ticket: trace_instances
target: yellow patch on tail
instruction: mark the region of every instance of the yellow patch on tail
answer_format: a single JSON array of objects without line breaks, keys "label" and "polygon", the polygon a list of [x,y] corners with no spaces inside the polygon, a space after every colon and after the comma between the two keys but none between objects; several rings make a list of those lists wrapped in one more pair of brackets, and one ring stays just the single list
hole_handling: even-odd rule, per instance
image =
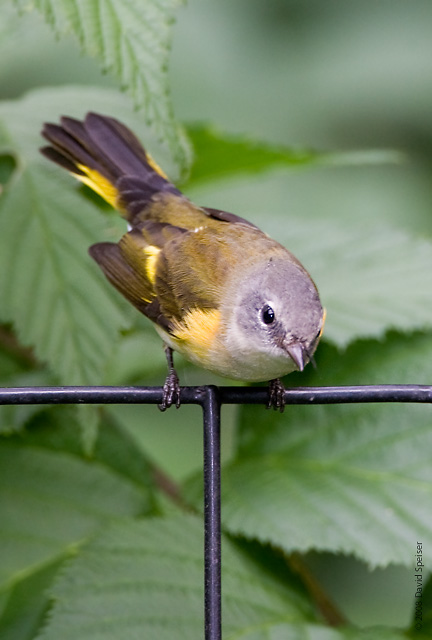
[{"label": "yellow patch on tail", "polygon": [[147,162],[152,169],[161,176],[169,182],[169,178],[152,157],[149,153],[146,152],[146,156]]},{"label": "yellow patch on tail", "polygon": [[85,173],[85,175],[73,174],[75,178],[76,178],[88,186],[106,200],[109,204],[115,208],[118,208],[117,197],[118,199],[118,192],[115,186],[110,181],[97,171],[81,164],[77,164],[78,168]]}]

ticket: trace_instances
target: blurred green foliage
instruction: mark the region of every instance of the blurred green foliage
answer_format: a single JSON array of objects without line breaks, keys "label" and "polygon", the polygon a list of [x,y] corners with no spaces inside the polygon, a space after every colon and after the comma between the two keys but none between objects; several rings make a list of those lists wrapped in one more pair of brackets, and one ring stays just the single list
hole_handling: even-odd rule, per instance
[{"label": "blurred green foliage", "polygon": [[[123,222],[39,155],[41,123],[96,110],[118,117],[132,128],[185,193],[198,203],[231,211],[250,219],[293,250],[315,277],[328,313],[326,333],[316,355],[317,369],[289,376],[287,385],[429,383],[432,376],[432,195],[430,175],[432,159],[432,5],[426,0],[307,1],[291,0],[191,0],[186,7],[176,0],[88,0],[83,4],[62,0],[8,0],[0,10],[0,385],[5,386],[72,384],[160,384],[166,372],[162,348],[149,323],[118,298],[86,255],[91,242],[120,237]],[[432,549],[432,423],[428,407],[371,406],[290,407],[283,416],[247,407],[223,411],[224,638],[309,638],[315,640],[429,638]],[[0,406],[0,636],[3,640],[113,638],[202,638],[201,417],[193,406],[161,415],[155,407],[55,408]],[[414,626],[414,562],[418,540],[424,545],[423,628]],[[183,384],[221,382],[178,358],[177,367]]]}]

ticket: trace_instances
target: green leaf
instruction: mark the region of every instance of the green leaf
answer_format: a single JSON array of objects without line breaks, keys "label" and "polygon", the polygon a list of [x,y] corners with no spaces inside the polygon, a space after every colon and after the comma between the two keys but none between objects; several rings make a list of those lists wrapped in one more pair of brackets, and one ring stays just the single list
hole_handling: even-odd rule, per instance
[{"label": "green leaf", "polygon": [[378,150],[342,152],[338,153],[323,152],[307,149],[291,148],[267,144],[242,136],[235,136],[222,133],[213,127],[202,125],[190,125],[187,130],[196,155],[188,179],[187,186],[207,180],[215,180],[227,177],[232,177],[242,173],[253,174],[269,170],[278,166],[294,167],[323,166],[344,166],[370,164],[400,163],[403,159],[402,153],[389,150]]},{"label": "green leaf", "polygon": [[15,159],[10,155],[4,154],[0,156],[0,196],[5,184],[9,181],[16,167]]},{"label": "green leaf", "polygon": [[[45,630],[38,636],[39,640],[51,640],[60,636],[66,640],[108,640],[121,637],[166,640],[174,638],[191,640],[203,637],[203,545],[201,520],[190,516],[176,516],[170,518],[141,522],[117,524],[105,531],[83,549],[62,575],[53,589],[54,607]],[[228,540],[223,540],[223,637],[228,640],[240,637],[250,640],[257,640],[291,638],[301,640],[340,640],[344,638],[378,640],[402,640],[402,635],[394,632],[362,632],[352,629],[334,630],[314,622],[314,616],[308,603],[288,585],[289,581],[283,582],[242,552]]]},{"label": "green leaf", "polygon": [[95,222],[92,209],[60,180],[48,179],[45,173],[34,166],[23,171],[11,189],[7,191],[0,202],[0,295],[3,319],[14,322],[21,340],[26,345],[34,345],[37,357],[42,361],[47,360],[62,382],[69,384],[85,384],[98,382],[109,351],[115,342],[118,329],[124,321],[112,296],[102,284],[100,275],[87,256],[87,248],[91,242],[99,240],[103,233]]},{"label": "green leaf", "polygon": [[31,640],[35,637],[38,630],[49,606],[48,590],[51,586],[54,578],[61,565],[61,560],[55,562],[36,571],[17,583],[7,595],[5,606],[0,614],[0,637],[4,640]]},{"label": "green leaf", "polygon": [[[18,102],[3,103],[0,108],[2,123],[0,147],[14,150],[19,168],[0,199],[0,294],[2,319],[14,322],[21,342],[35,347],[36,356],[43,361],[47,361],[62,383],[70,384],[95,384],[101,381],[106,363],[112,352],[120,328],[126,324],[119,298],[106,282],[88,256],[87,249],[94,242],[105,238],[107,223],[98,210],[71,188],[67,177],[53,170],[38,153],[40,128],[43,120],[54,112],[56,117],[67,104],[73,111],[80,99],[73,90],[37,92]],[[100,92],[88,90],[80,98],[95,103],[109,102],[112,92]]]},{"label": "green leaf", "polygon": [[[269,542],[288,551],[326,550],[353,554],[373,567],[396,563],[412,566],[417,539],[423,541],[425,548],[432,547],[432,476],[430,462],[432,443],[430,406],[403,404],[370,405],[287,406],[284,415],[271,413],[260,407],[242,407],[241,436],[237,457],[222,470],[223,525],[230,533]],[[384,343],[372,342],[356,343],[343,354],[323,344],[317,351],[317,370],[288,378],[288,384],[317,385],[400,383],[430,380],[432,376],[432,336],[417,335],[410,338],[393,336]],[[199,494],[198,484],[194,484],[194,493]],[[196,503],[201,504],[201,497],[195,497]],[[431,557],[425,560],[430,569]]]},{"label": "green leaf", "polygon": [[143,317],[143,321],[137,314],[138,326],[136,330],[122,337],[116,350],[107,366],[106,379],[113,385],[132,384],[143,383],[143,379],[147,379],[144,384],[149,384],[149,379],[155,380],[158,375],[161,382],[166,374],[166,359],[162,341],[148,320]]},{"label": "green leaf", "polygon": [[175,158],[183,167],[188,164],[188,148],[181,129],[175,122],[169,93],[167,73],[175,11],[182,1],[178,0],[81,0],[74,2],[67,0],[14,0],[19,7],[26,10],[35,8],[39,10],[57,35],[63,36],[71,32],[76,36],[84,53],[99,60],[103,68],[114,75],[132,96],[137,107],[143,111],[148,122],[152,123],[159,136],[167,142]]},{"label": "green leaf", "polygon": [[[24,440],[22,435],[9,438],[8,441],[31,449],[35,448],[72,455],[80,460],[107,468],[126,481],[134,483],[136,487],[146,498],[145,511],[150,513],[153,503],[152,489],[154,482],[153,465],[131,435],[128,430],[103,409],[99,409],[101,416],[101,424],[91,458],[83,452],[80,441],[77,435],[76,414],[73,406],[55,406],[45,410],[44,414],[36,416],[26,428]],[[150,425],[150,421],[143,419],[141,423],[141,429],[146,431]]]},{"label": "green leaf", "polygon": [[351,228],[349,232],[321,225],[315,232],[317,241],[321,230],[321,251],[317,252],[309,265],[320,284],[324,304],[328,306],[328,326],[325,331],[325,336],[337,344],[344,346],[357,337],[382,337],[387,330],[413,331],[432,328],[432,297],[429,293],[432,289],[432,242],[391,227],[379,226],[365,229]]},{"label": "green leaf", "polygon": [[[105,456],[91,462],[75,452],[46,447],[39,439],[0,439],[0,511],[2,515],[0,527],[0,583],[12,586],[44,565],[71,552],[90,535],[113,519],[136,515],[148,509],[148,496],[146,486],[140,485],[132,478],[107,465]],[[73,430],[76,442],[76,422],[65,417],[71,412],[59,412],[65,421],[61,429],[59,424],[51,423],[51,429],[56,440],[66,443],[60,432]],[[116,450],[120,459],[125,453],[121,446]]]},{"label": "green leaf", "polygon": [[12,330],[11,326],[0,324],[0,384],[4,385],[9,378],[23,374],[34,369],[36,364],[31,350],[23,348],[17,340]]}]

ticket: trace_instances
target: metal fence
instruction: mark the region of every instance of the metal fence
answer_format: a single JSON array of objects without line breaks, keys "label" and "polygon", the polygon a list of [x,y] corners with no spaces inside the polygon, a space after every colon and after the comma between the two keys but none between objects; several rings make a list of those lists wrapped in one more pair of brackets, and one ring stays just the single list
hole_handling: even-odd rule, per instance
[{"label": "metal fence", "polygon": [[[203,412],[204,445],[203,450],[204,474],[204,600],[205,640],[221,640],[221,530],[220,507],[220,417],[222,404],[266,404],[268,400],[268,388],[203,386],[199,387],[182,387],[181,392],[181,404],[199,404]],[[0,404],[18,405],[23,404],[158,404],[162,401],[163,391],[161,387],[25,387],[27,388],[0,388]],[[284,393],[288,412],[290,404],[396,403],[432,403],[432,386],[422,385],[375,385],[371,386],[315,387],[289,389]]]}]

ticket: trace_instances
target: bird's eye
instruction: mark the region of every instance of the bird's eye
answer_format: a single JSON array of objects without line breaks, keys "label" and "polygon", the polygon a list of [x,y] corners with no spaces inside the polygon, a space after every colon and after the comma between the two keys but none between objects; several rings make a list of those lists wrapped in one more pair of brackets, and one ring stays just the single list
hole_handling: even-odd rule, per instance
[{"label": "bird's eye", "polygon": [[275,313],[272,307],[271,306],[266,304],[263,308],[261,314],[262,319],[265,324],[272,324],[275,319]]}]

